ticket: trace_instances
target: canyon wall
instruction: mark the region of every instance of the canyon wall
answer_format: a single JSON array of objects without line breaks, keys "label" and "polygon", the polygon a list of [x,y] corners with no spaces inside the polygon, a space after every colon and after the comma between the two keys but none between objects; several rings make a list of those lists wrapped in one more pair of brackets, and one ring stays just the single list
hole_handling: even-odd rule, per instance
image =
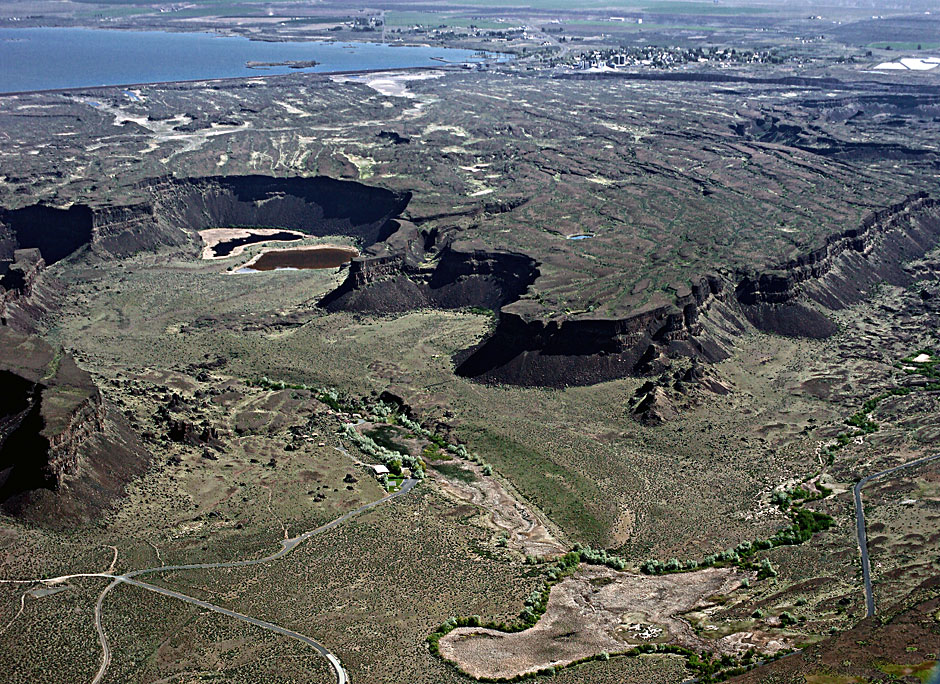
[{"label": "canyon wall", "polygon": [[324,177],[302,178],[283,178],[250,175],[178,179],[169,177],[153,179],[134,188],[135,192],[149,198],[124,204],[99,203],[77,204],[64,208],[38,204],[16,209],[0,209],[0,262],[10,262],[17,249],[38,248],[46,264],[51,265],[86,247],[105,255],[124,257],[142,251],[189,246],[195,250],[194,231],[215,227],[275,227],[296,230],[312,235],[350,235],[368,246],[386,239],[393,232],[392,221],[406,208],[411,196],[350,181],[341,181]]},{"label": "canyon wall", "polygon": [[37,489],[57,490],[66,477],[78,473],[83,445],[87,440],[104,429],[105,409],[101,394],[89,374],[78,367],[68,353],[54,349],[37,337],[18,333],[5,329],[0,336],[0,370],[5,390],[4,398],[0,404],[0,502],[7,512],[18,512],[29,498],[29,493]]},{"label": "canyon wall", "polygon": [[[399,229],[380,247],[352,261],[345,281],[338,289],[325,296],[318,304],[325,309],[391,313],[424,307],[453,308],[475,307],[496,310],[522,296],[539,275],[535,260],[525,255],[501,250],[488,250],[481,245],[457,242],[435,246],[420,235],[414,225],[406,222],[399,222]],[[436,250],[429,254],[424,251],[427,246]]]},{"label": "canyon wall", "polygon": [[[762,271],[702,276],[669,305],[639,311],[620,318],[563,317],[546,319],[530,307],[512,306],[538,277],[538,265],[531,257],[456,242],[435,245],[412,227],[395,235],[398,246],[354,259],[345,282],[319,303],[326,309],[389,313],[429,306],[445,308],[484,307],[499,311],[498,324],[482,343],[457,355],[455,362],[457,374],[484,381],[526,385],[557,386],[591,384],[629,375],[658,373],[668,366],[670,357],[685,356],[713,362],[727,357],[736,337],[749,329],[791,336],[825,338],[838,330],[826,313],[861,301],[881,282],[904,286],[911,281],[902,264],[934,248],[940,241],[940,203],[921,193],[867,217],[860,224],[828,237],[823,244],[787,262]],[[420,259],[422,239],[432,258]]]},{"label": "canyon wall", "polygon": [[404,211],[411,197],[410,193],[399,193],[350,181],[342,181],[324,177],[300,178],[278,178],[250,175],[188,179],[173,179],[155,183],[151,188],[158,223],[168,229],[193,231],[221,227],[271,227],[295,230],[311,235],[347,235],[357,239],[367,246],[386,239],[391,232],[390,222]]},{"label": "canyon wall", "polygon": [[[118,256],[170,247],[196,252],[195,231],[210,227],[263,226],[296,230],[312,235],[348,235],[363,244],[363,254],[351,262],[344,282],[318,302],[323,309],[393,314],[423,307],[454,308],[477,307],[500,312],[491,336],[455,358],[458,374],[487,381],[550,386],[594,383],[627,375],[659,372],[672,356],[680,355],[712,361],[726,357],[736,337],[748,328],[792,336],[827,337],[838,329],[826,312],[862,301],[878,283],[908,284],[903,263],[925,253],[940,241],[940,204],[921,192],[874,214],[786,262],[760,271],[702,275],[670,304],[613,318],[582,316],[548,318],[524,295],[539,276],[539,265],[533,257],[459,239],[458,231],[424,230],[400,218],[412,195],[330,178],[275,178],[263,176],[222,176],[190,179],[156,178],[137,188],[152,199],[122,206],[74,206],[64,209],[37,205],[16,210],[0,210],[0,257],[3,306],[32,288],[43,263],[53,263],[86,246],[99,253]],[[25,259],[23,246],[38,250],[37,259]]]},{"label": "canyon wall", "polygon": [[934,248],[940,241],[940,202],[919,192],[888,208],[868,215],[859,225],[828,237],[822,246],[776,267],[759,273],[741,273],[733,293],[748,320],[761,330],[794,336],[825,337],[836,331],[835,325],[825,315],[825,310],[837,310],[861,301],[880,283],[905,286],[911,283],[911,277],[903,268],[904,263],[920,256]]}]

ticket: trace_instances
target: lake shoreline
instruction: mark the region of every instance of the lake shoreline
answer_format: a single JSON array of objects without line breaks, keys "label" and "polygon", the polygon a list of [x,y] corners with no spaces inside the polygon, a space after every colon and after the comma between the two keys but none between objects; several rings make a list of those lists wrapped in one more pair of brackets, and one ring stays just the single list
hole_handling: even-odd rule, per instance
[{"label": "lake shoreline", "polygon": [[0,72],[0,96],[18,96],[39,94],[94,93],[111,88],[180,87],[190,84],[224,85],[297,75],[329,77],[400,71],[459,69],[500,61],[503,55],[489,55],[460,48],[320,40],[276,42],[253,40],[247,37],[197,31],[189,32],[46,27],[30,28],[0,28],[0,60],[6,68]]},{"label": "lake shoreline", "polygon": [[462,71],[463,67],[453,66],[431,66],[398,67],[310,72],[301,72],[290,74],[262,74],[251,76],[217,77],[163,81],[154,81],[131,83],[68,87],[64,88],[41,89],[0,92],[0,98],[39,94],[50,94],[137,88],[152,86],[161,86],[184,85],[200,83],[226,83],[278,78],[295,78],[299,76],[315,77],[322,76],[324,81],[334,76],[423,71]]}]

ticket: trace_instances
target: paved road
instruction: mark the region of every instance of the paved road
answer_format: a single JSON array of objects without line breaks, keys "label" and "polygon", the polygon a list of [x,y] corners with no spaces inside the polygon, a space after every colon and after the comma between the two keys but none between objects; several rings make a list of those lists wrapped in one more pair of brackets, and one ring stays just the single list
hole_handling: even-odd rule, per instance
[{"label": "paved road", "polygon": [[854,493],[858,543],[861,555],[864,588],[866,595],[866,612],[868,617],[874,616],[876,612],[870,574],[870,564],[867,543],[866,525],[861,496],[862,488],[871,481],[894,473],[900,470],[917,466],[939,458],[940,454],[926,457],[870,475],[860,480],[854,487]]},{"label": "paved road", "polygon": [[[102,650],[101,664],[91,684],[100,684],[111,662],[111,653],[107,637],[101,622],[102,607],[106,596],[119,584],[128,584],[207,609],[300,641],[310,646],[327,659],[336,676],[337,684],[349,684],[349,679],[339,659],[314,639],[272,623],[248,616],[166,588],[135,579],[141,575],[182,570],[230,568],[264,564],[284,557],[305,541],[312,537],[332,529],[353,517],[409,492],[418,482],[414,479],[406,479],[400,490],[351,511],[328,523],[295,537],[282,541],[282,549],[262,558],[240,561],[162,566],[131,571],[120,575],[105,573],[90,573],[76,576],[89,576],[109,578],[113,580],[99,595],[95,608],[95,624]],[[64,576],[47,582],[66,579],[74,576]]]},{"label": "paved road", "polygon": [[91,684],[98,684],[103,678],[111,662],[111,652],[108,640],[102,624],[101,617],[103,605],[106,596],[121,582],[115,578],[99,595],[95,606],[94,617],[95,628],[102,650],[102,655],[99,667]]},{"label": "paved road", "polygon": [[227,616],[232,617],[282,635],[290,637],[309,645],[328,660],[336,675],[338,684],[349,684],[349,679],[338,658],[326,649],[323,645],[311,638],[292,630],[287,629],[275,624],[232,611],[227,609],[186,595],[166,588],[125,577],[121,577],[116,581],[132,585],[195,605]]}]

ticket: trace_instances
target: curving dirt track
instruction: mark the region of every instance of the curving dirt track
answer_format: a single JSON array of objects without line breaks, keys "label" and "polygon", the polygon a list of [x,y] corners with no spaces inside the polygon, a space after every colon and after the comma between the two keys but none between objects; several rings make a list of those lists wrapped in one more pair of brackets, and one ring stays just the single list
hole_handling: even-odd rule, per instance
[{"label": "curving dirt track", "polygon": [[427,475],[446,493],[458,501],[470,503],[484,509],[488,514],[488,521],[495,529],[504,532],[508,535],[508,546],[525,554],[539,557],[556,555],[567,550],[552,534],[540,517],[513,496],[501,483],[491,476],[483,476],[480,466],[467,462],[460,462],[462,467],[475,473],[477,479],[470,483],[455,479],[448,479],[431,468]]},{"label": "curving dirt track", "polygon": [[141,575],[182,570],[232,568],[264,564],[286,556],[304,541],[338,526],[350,518],[407,493],[417,484],[417,480],[408,479],[403,482],[401,489],[382,498],[368,503],[314,529],[297,536],[282,541],[280,550],[261,558],[227,562],[161,566],[136,570],[116,576],[110,572],[94,573],[79,573],[50,578],[18,580],[3,579],[0,583],[56,585],[78,577],[98,577],[112,580],[99,595],[95,605],[94,616],[95,625],[102,651],[101,664],[90,684],[98,684],[102,681],[111,663],[111,650],[102,622],[103,603],[108,594],[121,584],[128,584],[216,612],[300,641],[312,647],[328,661],[336,676],[337,684],[349,684],[349,678],[339,659],[324,646],[310,637],[274,624],[221,607],[181,593],[136,579]]}]

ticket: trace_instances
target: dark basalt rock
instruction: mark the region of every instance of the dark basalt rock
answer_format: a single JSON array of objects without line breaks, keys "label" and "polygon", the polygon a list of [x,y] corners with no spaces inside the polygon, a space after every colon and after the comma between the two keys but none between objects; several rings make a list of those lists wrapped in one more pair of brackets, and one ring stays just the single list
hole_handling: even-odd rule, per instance
[{"label": "dark basalt rock", "polygon": [[456,355],[457,374],[489,382],[547,386],[591,384],[631,374],[657,374],[669,365],[670,357],[685,356],[712,362],[726,357],[734,337],[746,328],[743,320],[763,331],[792,336],[827,337],[838,329],[824,312],[860,301],[877,281],[906,284],[910,278],[899,264],[927,251],[940,237],[937,203],[922,194],[866,218],[861,226],[830,237],[823,246],[779,267],[762,273],[740,273],[736,278],[712,276],[703,278],[673,304],[618,319],[557,319],[525,318],[506,306],[520,298],[538,276],[537,264],[527,256],[456,243],[437,246],[434,238],[403,221],[383,245],[352,261],[344,284],[319,302],[326,309],[392,313],[428,306],[447,308],[478,306],[501,311],[496,328],[480,345]]},{"label": "dark basalt rock", "polygon": [[634,416],[641,422],[648,425],[657,425],[674,420],[680,415],[664,389],[652,383],[646,383],[641,389],[642,393],[638,393],[640,398],[633,410]]},{"label": "dark basalt rock", "polygon": [[498,310],[503,305],[519,298],[538,276],[537,263],[528,256],[499,250],[490,251],[471,244],[453,243],[440,246],[429,261],[426,250],[436,246],[419,233],[416,226],[407,222],[398,222],[398,228],[383,245],[350,262],[349,272],[343,284],[320,301],[318,305],[331,311],[344,310],[388,313],[401,312],[423,307],[453,308],[476,307]]},{"label": "dark basalt rock", "polygon": [[733,293],[749,321],[761,330],[791,336],[826,337],[836,332],[836,326],[820,310],[836,310],[862,301],[877,284],[884,282],[901,286],[911,285],[912,276],[904,270],[903,264],[928,252],[940,241],[940,203],[920,192],[895,205],[866,217],[860,226],[829,237],[821,247],[764,273],[741,275]]},{"label": "dark basalt rock", "polygon": [[195,251],[191,232],[213,227],[269,227],[290,229],[313,235],[350,235],[369,245],[385,240],[396,228],[391,221],[403,212],[410,199],[410,193],[399,193],[350,181],[341,181],[324,177],[302,178],[278,178],[256,175],[180,179],[159,177],[139,184],[135,189],[150,199],[123,205],[77,205],[61,208],[38,204],[18,209],[0,209],[0,261],[11,261],[15,251],[24,248],[38,248],[46,264],[52,264],[86,247],[108,255],[125,256],[142,251],[189,246]]},{"label": "dark basalt rock", "polygon": [[[456,240],[454,233],[426,230],[399,218],[411,195],[329,178],[280,178],[253,176],[152,179],[138,188],[151,199],[123,206],[53,208],[40,205],[16,210],[0,210],[0,265],[0,273],[12,293],[28,288],[31,269],[15,268],[9,260],[25,245],[40,251],[34,263],[58,261],[86,245],[100,253],[121,255],[149,249],[180,248],[196,252],[192,231],[221,226],[259,226],[290,229],[313,235],[350,235],[366,246],[361,256],[350,262],[345,282],[318,303],[327,310],[397,313],[423,307],[455,308],[480,307],[500,312],[492,336],[456,357],[457,374],[486,381],[551,386],[591,384],[631,374],[658,374],[678,355],[712,362],[726,357],[735,337],[752,325],[764,331],[793,336],[827,337],[837,330],[825,312],[861,301],[878,282],[906,285],[912,280],[901,264],[929,251],[940,239],[940,207],[923,193],[866,218],[861,225],[832,236],[822,245],[791,261],[760,272],[704,276],[669,305],[610,319],[580,317],[546,320],[513,305],[539,277],[538,262],[526,255]],[[772,136],[797,134],[772,120],[754,124]],[[512,211],[522,200],[477,209],[482,212]]]},{"label": "dark basalt rock", "polygon": [[822,313],[808,306],[798,303],[790,303],[779,305],[759,304],[743,307],[747,320],[757,328],[765,332],[770,332],[789,337],[804,337],[814,339],[825,339],[836,333],[839,329],[834,322]]},{"label": "dark basalt rock", "polygon": [[715,372],[693,359],[688,367],[680,368],[662,373],[657,379],[644,382],[634,393],[630,408],[631,415],[639,422],[648,425],[658,425],[676,419],[684,409],[702,402],[707,393],[724,396],[732,393],[732,388],[717,377]]},{"label": "dark basalt rock", "polygon": [[779,117],[771,115],[753,117],[730,126],[732,131],[743,137],[764,143],[785,144],[824,157],[840,160],[897,160],[926,159],[937,156],[935,151],[923,148],[916,148],[898,144],[890,144],[875,142],[858,142],[841,140],[813,132],[794,124],[782,123]]},{"label": "dark basalt rock", "polygon": [[66,257],[81,248],[91,243],[94,225],[92,210],[86,206],[74,206],[64,209],[37,204],[19,209],[0,209],[0,259],[12,260],[15,250],[27,248],[38,248],[46,264],[52,264]]},{"label": "dark basalt rock", "polygon": [[173,227],[193,231],[214,227],[236,227],[241,226],[283,228],[314,235],[347,235],[358,238],[367,246],[386,239],[395,227],[391,221],[402,213],[410,200],[410,193],[400,193],[351,181],[342,181],[324,177],[300,178],[278,178],[254,175],[166,180],[152,184],[150,191],[154,197],[154,209],[160,223]]},{"label": "dark basalt rock", "polygon": [[384,130],[377,134],[378,138],[389,141],[391,143],[397,145],[410,143],[410,138],[405,137],[394,131],[384,131]]},{"label": "dark basalt rock", "polygon": [[[0,334],[0,377],[4,390],[0,403],[0,505],[5,513],[28,518],[41,523],[62,524],[92,517],[123,491],[124,484],[146,467],[146,455],[120,415],[110,417],[100,393],[88,373],[79,368],[69,354],[54,349],[35,336],[20,334],[5,328]],[[105,424],[112,422],[114,430],[106,435]]]},{"label": "dark basalt rock", "polygon": [[[689,294],[676,300],[675,305],[660,307],[620,319],[570,319],[558,321],[526,320],[512,312],[502,311],[497,327],[489,338],[475,348],[459,355],[456,360],[458,375],[494,382],[542,386],[586,385],[626,376],[638,372],[658,372],[664,368],[669,354],[690,356],[716,361],[727,357],[723,332],[714,325],[712,334],[705,334],[703,312],[722,307],[723,286],[719,278],[703,278],[692,287]],[[740,328],[740,323],[727,311],[714,311],[715,319],[730,329]]]},{"label": "dark basalt rock", "polygon": [[[19,329],[32,329],[32,320],[23,321],[24,316],[21,311],[29,302],[40,275],[45,267],[45,262],[37,248],[15,249],[12,261],[0,261],[0,326],[10,325]],[[25,318],[30,318],[26,313]]]},{"label": "dark basalt rock", "polygon": [[207,425],[199,426],[189,421],[182,419],[170,420],[167,436],[173,442],[194,446],[206,446],[218,449],[223,448],[218,431],[214,427]]}]

